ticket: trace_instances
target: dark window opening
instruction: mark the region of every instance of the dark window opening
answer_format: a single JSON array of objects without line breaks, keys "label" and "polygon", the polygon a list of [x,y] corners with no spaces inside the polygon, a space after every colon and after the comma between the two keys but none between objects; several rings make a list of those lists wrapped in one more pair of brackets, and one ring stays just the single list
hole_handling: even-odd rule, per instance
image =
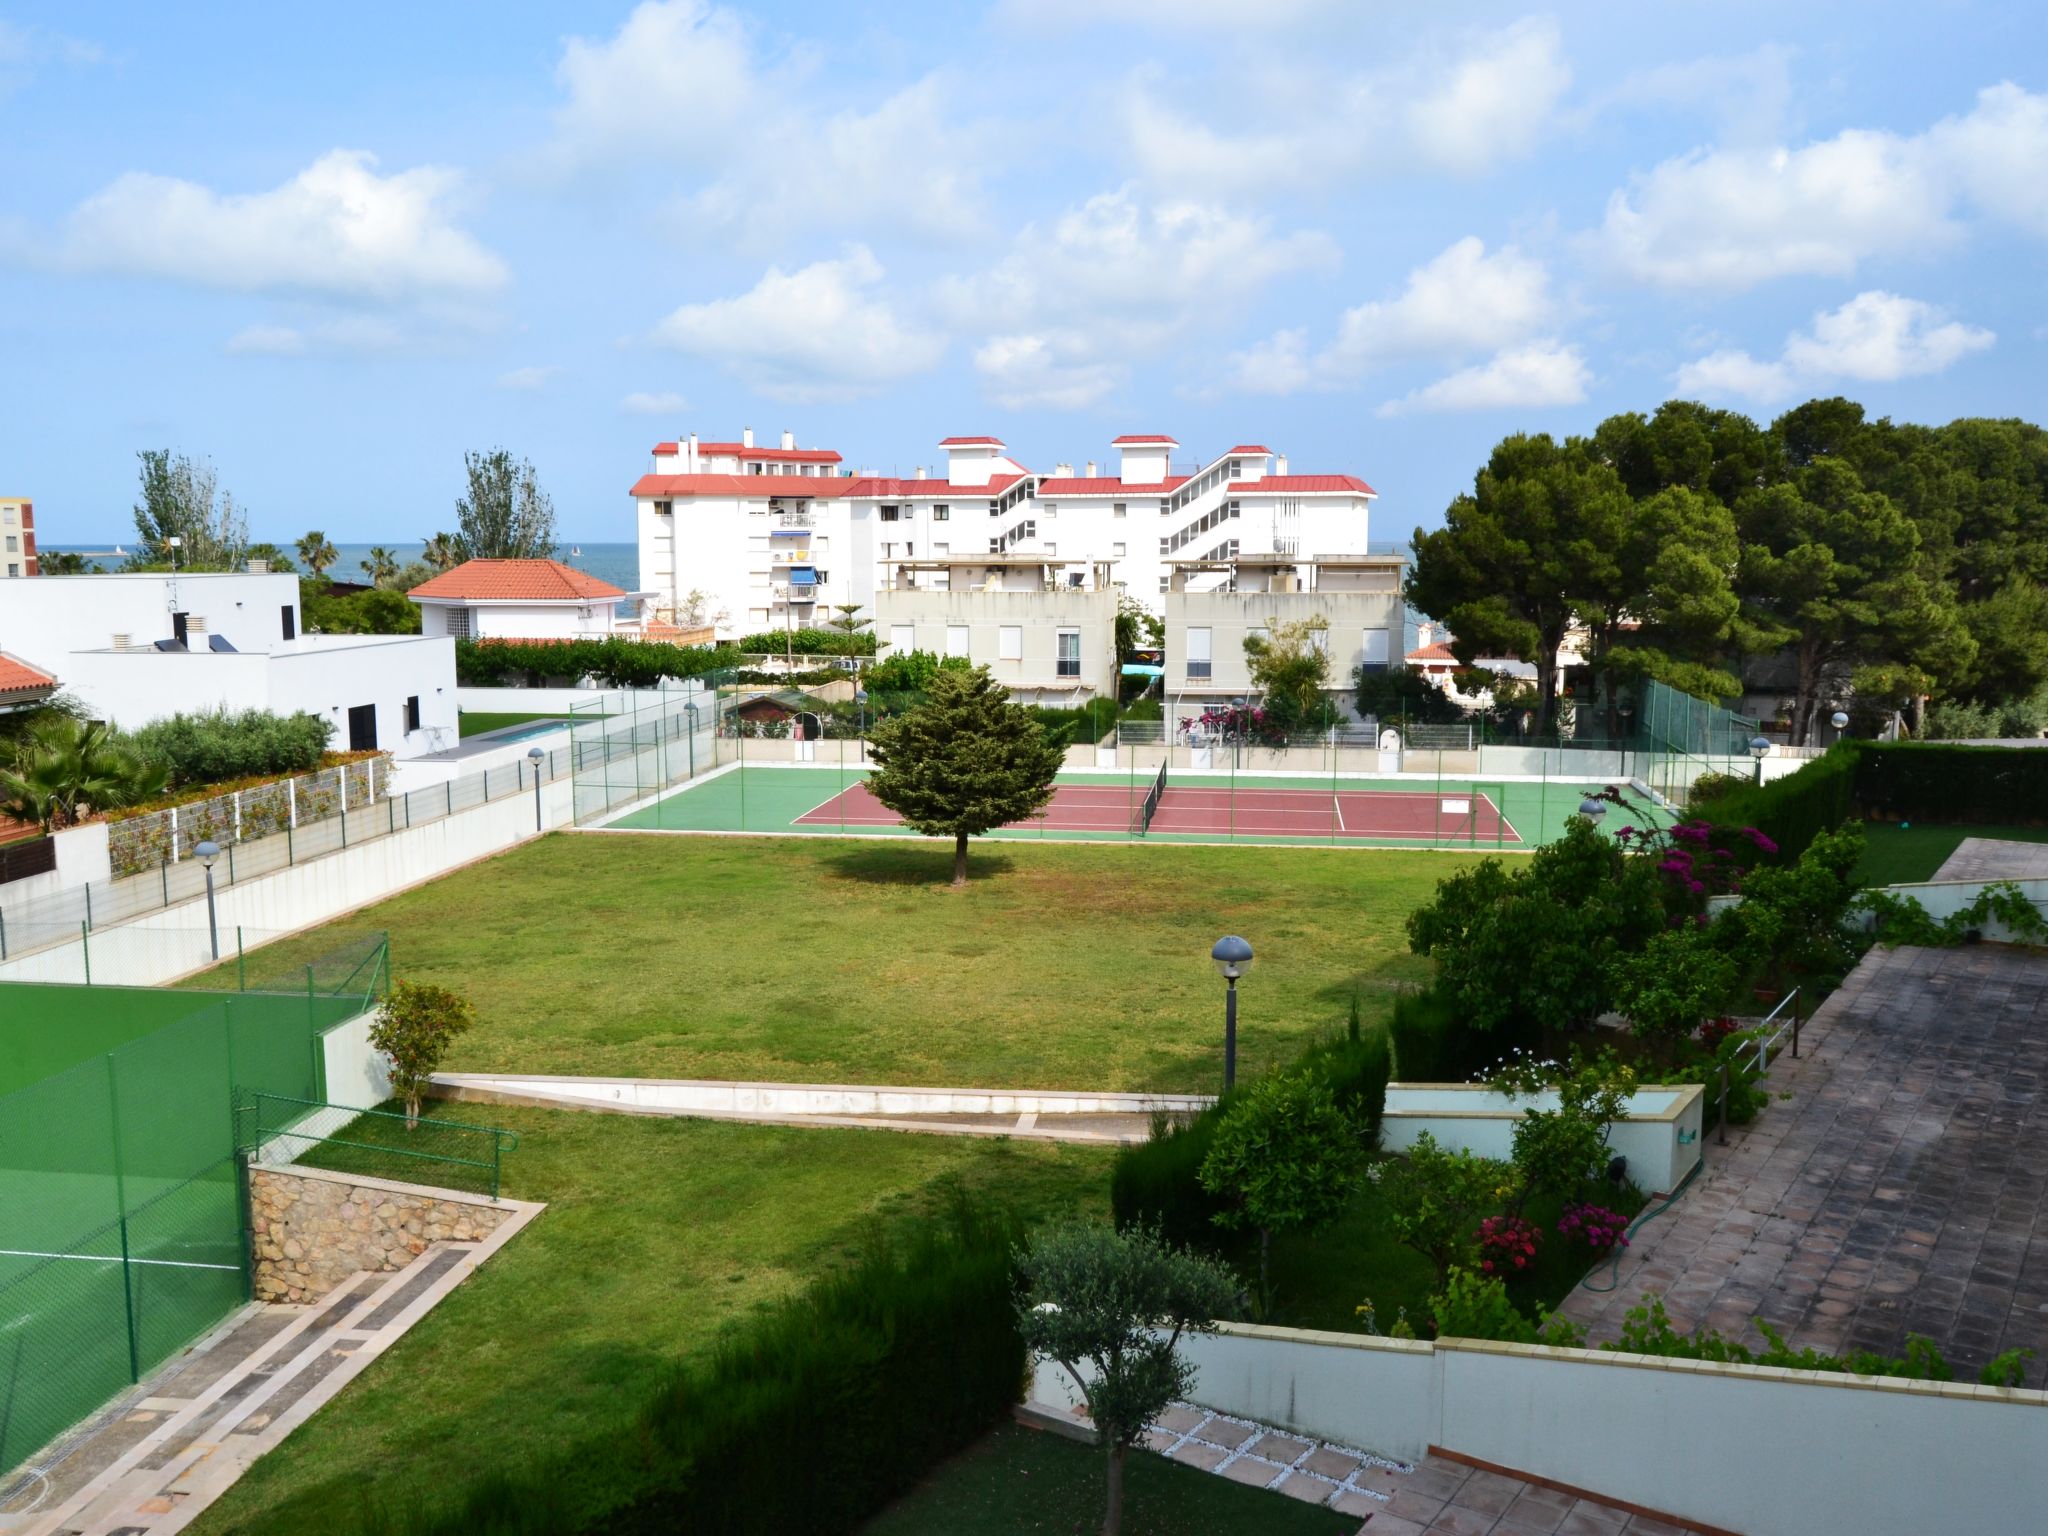
[{"label": "dark window opening", "polygon": [[287,604],[281,607],[281,616],[282,638],[287,641],[296,639],[296,612],[292,605]]},{"label": "dark window opening", "polygon": [[405,720],[405,729],[409,732],[415,732],[421,729],[421,719],[420,700],[418,696],[408,696],[405,702],[404,716]]},{"label": "dark window opening", "polygon": [[185,612],[174,612],[172,616],[173,632],[173,638],[181,647],[188,642],[188,623],[189,615]]},{"label": "dark window opening", "polygon": [[374,751],[378,748],[376,710],[374,703],[350,707],[348,717],[349,751]]}]

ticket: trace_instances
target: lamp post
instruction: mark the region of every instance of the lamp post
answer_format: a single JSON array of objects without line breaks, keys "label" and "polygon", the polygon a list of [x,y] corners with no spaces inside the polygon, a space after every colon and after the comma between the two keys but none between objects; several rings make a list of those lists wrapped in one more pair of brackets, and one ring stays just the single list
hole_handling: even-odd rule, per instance
[{"label": "lamp post", "polygon": [[218,962],[220,956],[214,883],[212,871],[214,863],[221,853],[219,845],[210,840],[202,840],[194,847],[194,854],[204,866],[211,954],[214,961]]},{"label": "lamp post", "polygon": [[534,768],[535,802],[536,832],[544,830],[543,826],[541,788],[541,764],[545,755],[542,749],[536,746],[530,749],[527,755]]},{"label": "lamp post", "polygon": [[694,741],[698,726],[699,707],[693,700],[685,703],[688,738],[688,753],[689,777],[693,780],[695,776],[694,761]]},{"label": "lamp post", "polygon": [[170,562],[172,573],[175,574],[177,570],[177,554],[183,542],[182,537],[178,535],[171,535],[166,538],[165,542],[170,554]]},{"label": "lamp post", "polygon": [[1849,716],[1845,711],[1835,710],[1830,717],[1830,723],[1836,732],[1838,741],[1845,731],[1849,723]]},{"label": "lamp post", "polygon": [[860,761],[865,762],[865,707],[869,696],[866,690],[856,687],[855,698],[859,713],[859,723],[858,728],[860,745],[859,749]]},{"label": "lamp post", "polygon": [[1212,959],[1227,985],[1224,1081],[1224,1093],[1229,1093],[1234,1087],[1236,1049],[1237,1001],[1236,986],[1238,979],[1251,968],[1254,958],[1252,947],[1243,937],[1228,935],[1217,941],[1212,950]]},{"label": "lamp post", "polygon": [[1597,828],[1608,809],[1606,802],[1597,797],[1589,795],[1580,802],[1577,813],[1586,818]]},{"label": "lamp post", "polygon": [[1772,745],[1768,738],[1758,735],[1750,740],[1748,744],[1749,750],[1756,762],[1756,775],[1755,782],[1760,786],[1763,782],[1763,763],[1766,756],[1770,753]]}]

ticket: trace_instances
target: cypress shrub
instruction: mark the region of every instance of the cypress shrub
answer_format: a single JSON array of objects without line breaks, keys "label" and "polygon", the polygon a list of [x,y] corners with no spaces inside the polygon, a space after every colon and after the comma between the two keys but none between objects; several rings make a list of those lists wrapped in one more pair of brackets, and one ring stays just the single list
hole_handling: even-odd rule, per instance
[{"label": "cypress shrub", "polygon": [[1387,1030],[1391,1041],[1393,1078],[1402,1082],[1464,1082],[1502,1054],[1506,1043],[1464,1027],[1451,1003],[1432,989],[1398,995]]},{"label": "cypress shrub", "polygon": [[1198,1176],[1221,1120],[1222,1103],[1187,1119],[1156,1116],[1149,1140],[1121,1148],[1111,1171],[1111,1200],[1114,1222],[1120,1229],[1136,1223],[1156,1226],[1170,1243],[1213,1250],[1218,1232],[1213,1219],[1224,1203],[1203,1188]]},{"label": "cypress shrub", "polygon": [[1743,827],[1755,827],[1778,845],[1780,862],[1793,863],[1814,838],[1837,827],[1855,813],[1855,789],[1861,755],[1870,748],[1865,743],[1845,741],[1793,773],[1761,787],[1753,784],[1725,790],[1699,809],[1701,814],[1726,836],[1736,836]]},{"label": "cypress shrub", "polygon": [[1387,1032],[1374,1030],[1351,1039],[1319,1043],[1305,1052],[1299,1066],[1319,1070],[1332,1088],[1336,1103],[1376,1138],[1384,1110],[1386,1086],[1391,1074],[1391,1051]]},{"label": "cypress shrub", "polygon": [[1856,762],[1853,798],[1863,814],[1874,819],[2038,825],[2048,821],[2048,750],[1972,746],[1939,742],[1863,743]]}]

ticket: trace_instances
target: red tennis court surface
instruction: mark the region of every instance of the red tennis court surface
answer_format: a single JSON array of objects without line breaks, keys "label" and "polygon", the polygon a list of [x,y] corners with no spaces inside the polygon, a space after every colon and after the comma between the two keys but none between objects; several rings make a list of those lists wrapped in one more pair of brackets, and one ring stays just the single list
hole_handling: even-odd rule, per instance
[{"label": "red tennis court surface", "polygon": [[[1168,786],[1151,823],[1151,834],[1383,839],[1454,840],[1506,845],[1522,841],[1488,795],[1476,791],[1440,797],[1428,791],[1198,787]],[[1024,831],[1130,834],[1141,795],[1116,785],[1058,785],[1043,816],[1010,825]],[[796,818],[800,826],[891,827],[902,822],[862,784],[853,786]]]}]

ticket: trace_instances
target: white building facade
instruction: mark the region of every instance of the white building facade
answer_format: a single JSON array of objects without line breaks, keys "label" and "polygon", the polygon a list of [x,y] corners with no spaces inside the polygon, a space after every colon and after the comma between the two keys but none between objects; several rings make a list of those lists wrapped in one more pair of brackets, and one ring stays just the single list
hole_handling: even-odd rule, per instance
[{"label": "white building facade", "polygon": [[1190,561],[1174,567],[1165,601],[1166,694],[1195,707],[1257,696],[1243,642],[1250,636],[1269,634],[1273,625],[1321,620],[1323,645],[1328,661],[1325,691],[1348,709],[1358,671],[1383,671],[1400,664],[1406,612],[1401,589],[1404,561],[1397,555],[1242,555],[1224,561]]},{"label": "white building facade", "polygon": [[471,559],[411,589],[406,596],[421,608],[422,632],[425,636],[475,639],[554,640],[601,639],[616,635],[641,638],[648,593],[627,593],[613,585],[551,559]]},{"label": "white building facade", "polygon": [[[919,469],[908,479],[845,473],[837,451],[797,447],[790,432],[773,448],[755,445],[750,430],[737,442],[701,442],[694,434],[656,445],[653,469],[634,485],[641,580],[661,621],[713,624],[721,639],[824,622],[836,605],[857,604],[871,615],[894,567],[903,562],[1015,555],[1042,561],[1059,585],[1091,581],[1095,566],[1109,567],[1109,585],[1159,614],[1176,560],[1227,561],[1240,554],[1288,556],[1314,552],[1368,553],[1368,513],[1375,491],[1356,475],[1291,473],[1285,457],[1251,442],[1199,462],[1176,463],[1177,439],[1155,433],[1114,438],[1115,466],[1058,464],[1046,475],[1027,469],[993,436],[942,439],[943,476]],[[1211,572],[1199,582],[1221,586],[1228,577]]]},{"label": "white building facade", "polygon": [[1074,708],[1095,696],[1116,697],[1115,624],[1118,600],[1105,562],[1080,572],[1033,555],[1002,554],[897,561],[875,602],[875,634],[886,655],[922,651],[983,666],[1022,703]]},{"label": "white building facade", "polygon": [[334,724],[330,745],[337,750],[382,749],[403,760],[450,747],[458,737],[453,641],[422,636],[306,635],[301,627],[296,576],[234,573],[120,573],[82,576],[45,576],[0,587],[0,647],[61,678],[63,689],[80,697],[94,716],[131,729],[170,715],[222,708],[314,713]]}]

